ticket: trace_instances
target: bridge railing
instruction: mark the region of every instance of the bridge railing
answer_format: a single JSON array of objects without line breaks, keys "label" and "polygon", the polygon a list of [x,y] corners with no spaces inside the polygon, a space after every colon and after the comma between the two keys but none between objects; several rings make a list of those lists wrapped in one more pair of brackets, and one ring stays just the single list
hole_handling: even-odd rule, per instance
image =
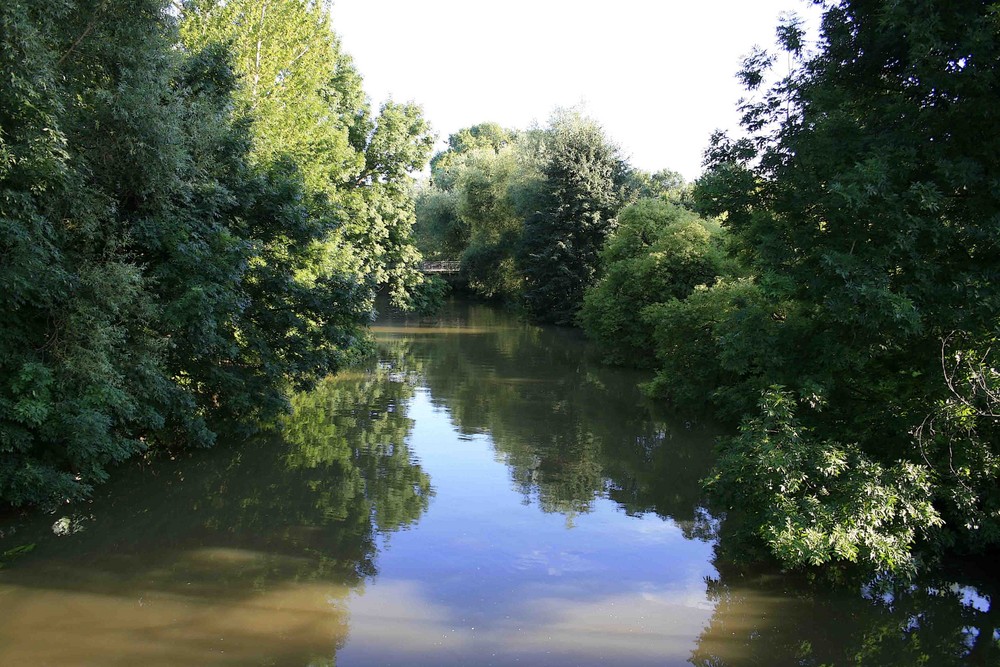
[{"label": "bridge railing", "polygon": [[448,260],[446,261],[425,261],[421,263],[421,271],[424,273],[459,273],[461,268],[461,261],[454,261]]}]

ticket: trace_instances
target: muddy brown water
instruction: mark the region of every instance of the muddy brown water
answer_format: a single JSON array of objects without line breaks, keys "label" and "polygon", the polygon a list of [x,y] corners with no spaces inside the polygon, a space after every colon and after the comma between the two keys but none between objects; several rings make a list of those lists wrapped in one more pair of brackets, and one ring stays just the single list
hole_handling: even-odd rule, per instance
[{"label": "muddy brown water", "polygon": [[662,413],[635,388],[643,375],[604,367],[576,332],[531,326],[493,308],[456,302],[433,320],[388,315],[374,324],[380,358],[330,379],[299,397],[282,433],[118,471],[89,504],[0,523],[0,553],[7,552],[0,574],[0,665],[829,665],[991,664],[999,646],[994,577],[938,577],[929,583],[896,588],[819,586],[777,571],[749,572],[723,565],[716,553],[724,521],[708,509],[698,481],[709,473],[716,428]]}]

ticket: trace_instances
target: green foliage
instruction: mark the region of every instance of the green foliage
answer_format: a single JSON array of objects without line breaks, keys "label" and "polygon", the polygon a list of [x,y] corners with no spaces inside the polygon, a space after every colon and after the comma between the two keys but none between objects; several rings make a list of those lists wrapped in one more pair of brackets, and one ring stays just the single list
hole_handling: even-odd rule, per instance
[{"label": "green foliage", "polygon": [[417,232],[424,253],[461,260],[463,275],[474,294],[527,308],[528,313],[537,320],[572,325],[585,291],[599,275],[599,251],[614,225],[617,213],[637,192],[680,201],[683,180],[667,170],[653,175],[634,173],[597,124],[574,111],[558,111],[546,127],[518,133],[487,122],[460,131],[449,138],[449,148],[432,158],[432,182],[420,192]]},{"label": "green foliage", "polygon": [[524,299],[526,310],[537,320],[561,324],[572,324],[582,303],[585,290],[596,281],[599,265],[599,253],[616,222],[615,217],[626,200],[629,169],[617,146],[611,144],[597,124],[575,112],[563,111],[554,116],[545,135],[543,162],[541,168],[544,198],[540,206],[526,219],[519,261],[525,278]]},{"label": "green foliage", "polygon": [[[804,395],[820,397],[830,379],[805,372],[816,363],[798,344],[812,330],[811,313],[793,301],[774,301],[774,295],[749,278],[723,277],[709,287],[696,287],[687,298],[652,305],[641,311],[642,320],[651,328],[654,348],[658,360],[656,375],[646,388],[652,395],[666,399],[678,409],[699,412],[710,406],[724,420],[738,422],[746,415],[756,411],[756,397],[773,382],[782,383]],[[836,366],[831,363],[826,370],[835,373]]]},{"label": "green foliage", "polygon": [[170,53],[170,28],[163,23],[160,2],[104,3],[96,13],[79,11],[73,3],[9,3],[0,9],[0,64],[9,76],[0,87],[0,246],[0,308],[4,314],[0,340],[0,497],[15,504],[42,503],[77,497],[105,478],[107,466],[142,451],[147,445],[138,434],[162,428],[171,403],[183,402],[182,391],[164,374],[166,339],[158,327],[163,310],[142,266],[152,260],[154,248],[149,237],[162,233],[185,155],[173,132],[178,131],[184,102],[170,87],[176,63]]},{"label": "green foliage", "polygon": [[441,309],[451,289],[449,284],[443,278],[433,276],[422,276],[420,283],[410,289],[403,305],[405,310],[421,315],[433,315]]},{"label": "green foliage", "polygon": [[885,465],[869,459],[858,446],[822,439],[796,419],[794,397],[776,386],[763,394],[758,416],[750,417],[740,426],[740,435],[724,443],[708,488],[727,506],[747,515],[748,522],[781,561],[793,566],[818,565],[834,561],[865,562],[877,570],[903,572],[915,570],[912,549],[918,538],[943,522],[930,500],[931,474],[926,467],[903,461]]},{"label": "green foliage", "polygon": [[412,104],[399,104],[388,102],[382,106],[363,150],[365,160],[363,172],[354,177],[352,203],[347,209],[347,223],[343,231],[349,247],[360,251],[365,260],[360,271],[375,288],[386,286],[395,303],[406,305],[410,287],[421,283],[418,268],[421,257],[413,243],[412,228],[415,222],[415,206],[412,194],[413,180],[410,174],[425,166],[433,143],[433,137],[419,107]]},{"label": "green foliage", "polygon": [[184,2],[180,34],[186,47],[196,51],[212,44],[225,44],[233,55],[233,69],[242,84],[235,96],[237,117],[250,118],[254,125],[254,157],[264,164],[284,157],[303,167],[306,187],[323,191],[331,174],[343,171],[346,163],[359,169],[359,156],[351,149],[343,117],[331,113],[324,91],[335,78],[343,63],[339,57],[339,46],[331,28],[328,14],[318,5],[298,0],[276,3],[259,0],[244,0],[223,3],[212,0]]},{"label": "green foliage", "polygon": [[447,260],[460,257],[469,243],[469,226],[458,216],[456,192],[439,189],[427,184],[420,184],[415,195],[415,213],[416,223],[414,229],[415,242],[422,256],[430,260]]},{"label": "green foliage", "polygon": [[0,63],[5,73],[0,95],[0,336],[0,498],[14,505],[55,503],[84,496],[117,464],[154,446],[211,445],[222,419],[250,431],[287,409],[289,387],[306,387],[354,356],[369,318],[374,288],[385,283],[401,298],[418,278],[408,230],[413,218],[408,171],[419,168],[431,145],[417,108],[388,104],[371,120],[356,72],[337,46],[326,12],[314,3],[184,2],[179,17],[160,0],[100,4],[23,2],[0,7]]},{"label": "green foliage", "polygon": [[[824,473],[829,499],[819,498],[821,509],[808,509],[812,494],[781,503],[745,492],[746,511],[766,528],[756,534],[790,562],[856,557],[887,569],[912,563],[916,533],[925,532],[932,544],[981,549],[996,544],[997,413],[986,407],[989,383],[967,378],[989,378],[985,361],[1000,322],[998,197],[995,99],[1000,83],[993,63],[1000,48],[995,11],[984,2],[931,3],[914,0],[896,3],[840,2],[825,9],[819,48],[810,52],[794,17],[778,28],[785,59],[757,50],[747,60],[739,77],[754,95],[740,106],[746,138],[735,140],[717,134],[705,156],[709,172],[697,183],[694,208],[725,220],[728,248],[752,297],[741,303],[724,285],[651,310],[663,366],[655,386],[674,396],[709,394],[743,424],[757,424],[748,399],[769,385],[782,385],[824,407],[800,416],[806,436],[790,443],[817,469],[829,453],[846,460],[845,473]],[[758,428],[746,431],[724,466],[755,469],[753,442],[763,447],[766,433]],[[905,519],[894,502],[923,494],[944,522],[921,510]],[[939,353],[943,342],[959,340],[962,359],[978,358],[975,372]],[[890,514],[881,517],[851,499],[870,490]],[[775,62],[790,63],[787,75],[768,87]],[[676,362],[672,354],[707,354],[716,361]],[[764,511],[772,505],[787,515],[787,522]],[[850,510],[859,514],[843,536]],[[755,485],[748,474],[732,485]],[[896,484],[895,496],[878,489]],[[815,534],[805,521],[818,520]],[[714,390],[700,380],[711,376]]]},{"label": "green foliage", "polygon": [[433,157],[431,182],[419,191],[417,234],[422,252],[436,257],[461,260],[463,276],[475,294],[525,308],[531,317],[540,321],[574,324],[586,290],[596,282],[601,272],[600,250],[616,223],[617,212],[628,202],[643,197],[689,206],[689,189],[678,174],[665,170],[652,174],[633,171],[596,122],[574,111],[557,111],[547,126],[520,133],[487,122],[459,131],[449,138],[449,148]]},{"label": "green foliage", "polygon": [[435,155],[430,162],[433,184],[444,191],[451,191],[455,186],[463,155],[478,150],[486,150],[497,154],[517,140],[518,132],[503,128],[496,123],[486,122],[462,129],[448,137],[448,149]]},{"label": "green foliage", "polygon": [[694,214],[662,200],[644,199],[624,209],[619,217],[618,226],[601,252],[600,261],[604,273],[599,282],[586,292],[579,319],[584,329],[599,345],[609,363],[648,366],[654,362],[654,348],[650,321],[641,317],[643,311],[654,304],[687,297],[698,285],[710,285],[721,272],[722,257],[711,235],[717,228]]},{"label": "green foliage", "polygon": [[955,518],[951,525],[964,543],[976,550],[984,550],[1000,541],[1000,454],[994,444],[1000,437],[1000,374],[993,365],[992,352],[997,342],[996,337],[978,341],[967,335],[954,334],[942,340],[940,360],[943,378],[949,394],[937,402],[914,432],[921,459],[936,470],[941,478],[940,501],[947,515]]},{"label": "green foliage", "polygon": [[461,256],[463,271],[474,291],[487,298],[498,298],[513,302],[520,294],[520,277],[513,261],[523,224],[509,197],[509,190],[518,173],[519,165],[515,147],[510,147],[497,151],[478,149],[466,154],[455,182],[458,215],[469,228],[469,242]]},{"label": "green foliage", "polygon": [[252,124],[253,160],[264,166],[285,160],[301,170],[306,204],[310,214],[329,227],[312,252],[315,259],[303,270],[308,277],[325,279],[343,273],[365,283],[372,299],[375,290],[386,286],[398,303],[405,302],[408,287],[420,281],[417,268],[420,258],[410,237],[415,214],[409,174],[424,167],[434,142],[418,106],[388,102],[373,116],[350,57],[342,51],[324,4],[299,0],[274,4],[265,0],[193,0],[184,4],[181,34],[186,47],[194,51],[215,44],[225,45],[232,50],[234,68],[240,84],[234,94],[236,118],[246,119]]},{"label": "green foliage", "polygon": [[691,203],[692,185],[686,182],[682,175],[667,169],[663,169],[653,173],[635,169],[630,174],[628,186],[632,197],[636,199],[661,199],[668,202],[690,207]]},{"label": "green foliage", "polygon": [[533,161],[534,146],[526,137],[488,122],[458,131],[449,138],[449,148],[435,156],[432,162],[432,183],[422,189],[418,197],[418,223],[416,231],[423,254],[444,259],[459,259],[462,263],[462,273],[470,289],[479,296],[514,303],[519,300],[523,283],[515,258],[522,233],[524,215],[518,207],[522,192],[535,177],[537,169]]}]

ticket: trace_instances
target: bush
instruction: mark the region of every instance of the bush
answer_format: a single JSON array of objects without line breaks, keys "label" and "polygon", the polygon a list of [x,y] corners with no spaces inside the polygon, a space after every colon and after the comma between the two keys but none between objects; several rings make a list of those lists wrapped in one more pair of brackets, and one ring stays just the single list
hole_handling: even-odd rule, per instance
[{"label": "bush", "polygon": [[744,514],[754,532],[783,563],[794,566],[817,565],[832,562],[864,563],[876,571],[906,573],[915,570],[913,546],[922,535],[943,522],[931,502],[931,474],[928,468],[904,461],[884,465],[868,458],[857,445],[821,439],[797,420],[793,395],[776,385],[763,392],[758,414],[744,420],[738,436],[723,441],[716,470],[707,485],[720,501]]},{"label": "bush", "polygon": [[660,200],[646,199],[626,208],[620,215],[618,228],[608,241],[600,255],[604,273],[600,281],[586,293],[579,320],[586,331],[601,347],[607,361],[619,365],[651,366],[655,360],[652,326],[640,316],[646,307],[674,299],[684,299],[699,285],[712,285],[721,269],[721,255],[713,238],[718,229],[687,210]]}]

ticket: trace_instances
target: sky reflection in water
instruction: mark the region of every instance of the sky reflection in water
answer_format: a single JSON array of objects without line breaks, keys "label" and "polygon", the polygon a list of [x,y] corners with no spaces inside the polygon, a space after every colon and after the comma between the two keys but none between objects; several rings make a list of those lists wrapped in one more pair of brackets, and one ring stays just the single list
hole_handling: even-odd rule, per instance
[{"label": "sky reflection in water", "polygon": [[[411,437],[422,464],[434,481],[436,497],[417,530],[391,535],[380,557],[380,577],[351,601],[352,637],[340,655],[343,664],[377,664],[391,659],[441,664],[443,651],[459,665],[479,655],[484,663],[507,664],[519,659],[524,664],[597,663],[657,664],[687,662],[692,642],[710,617],[712,606],[705,598],[704,576],[713,573],[710,543],[686,540],[680,528],[657,517],[629,518],[612,500],[587,498],[587,512],[539,512],[538,505],[513,489],[510,472],[498,464],[488,436],[457,440],[445,412],[432,406],[426,390],[417,394],[410,412],[416,421]],[[386,618],[397,631],[384,632]]]},{"label": "sky reflection in water", "polygon": [[773,572],[753,573],[720,564],[714,553],[721,525],[706,511],[698,481],[711,466],[712,430],[659,416],[634,387],[641,375],[601,367],[574,332],[531,327],[490,308],[458,304],[430,323],[387,317],[377,325],[381,359],[324,382],[313,392],[295,397],[296,412],[280,436],[124,470],[92,504],[69,513],[70,535],[54,536],[51,525],[61,515],[38,515],[1,526],[0,552],[33,542],[35,552],[10,561],[0,573],[0,664],[98,664],[581,665],[916,664],[987,664],[997,649],[996,576],[859,594],[861,588],[827,589]]},{"label": "sky reflection in water", "polygon": [[[601,368],[575,334],[526,326],[492,310],[473,307],[440,327],[390,321],[375,328],[384,351],[423,380],[407,410],[414,424],[409,441],[437,494],[415,530],[390,535],[379,558],[380,576],[351,602],[352,637],[338,655],[340,664],[469,664],[684,664],[690,656],[693,641],[710,618],[713,605],[706,599],[704,577],[715,573],[710,542],[690,538],[699,513],[698,478],[707,472],[712,434],[673,429],[653,416],[635,386],[639,375]],[[666,490],[653,478],[666,467],[684,482]],[[678,509],[684,529],[668,517]],[[619,473],[610,480],[605,468]]]}]

